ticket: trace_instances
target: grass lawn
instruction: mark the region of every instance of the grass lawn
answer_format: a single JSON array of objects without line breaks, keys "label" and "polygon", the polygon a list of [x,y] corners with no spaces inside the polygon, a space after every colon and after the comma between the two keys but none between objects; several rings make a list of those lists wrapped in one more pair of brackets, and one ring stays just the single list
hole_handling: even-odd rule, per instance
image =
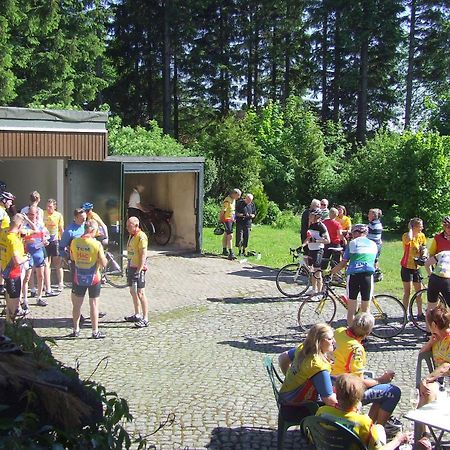
[{"label": "grass lawn", "polygon": [[[296,248],[299,244],[299,231],[292,228],[276,229],[268,225],[254,225],[252,231],[249,249],[261,253],[261,260],[257,261],[255,257],[248,257],[249,262],[275,268],[279,268],[293,261],[289,256],[289,247]],[[401,299],[402,295],[402,283],[400,277],[400,261],[403,252],[402,248],[401,235],[385,232],[383,234],[383,247],[381,257],[380,264],[384,277],[383,281],[375,284],[375,293],[389,293]],[[213,233],[213,228],[203,228],[203,252],[213,254],[220,255],[222,251],[222,236],[215,236]]]}]

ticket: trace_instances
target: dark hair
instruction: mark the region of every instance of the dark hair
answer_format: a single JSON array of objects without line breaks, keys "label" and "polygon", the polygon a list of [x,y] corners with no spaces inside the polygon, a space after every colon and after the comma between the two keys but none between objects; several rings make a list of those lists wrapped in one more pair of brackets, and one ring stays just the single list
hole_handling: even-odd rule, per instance
[{"label": "dark hair", "polygon": [[444,330],[450,327],[450,313],[447,309],[445,305],[439,304],[433,309],[427,311],[426,315],[426,319],[429,325],[434,322],[439,330]]},{"label": "dark hair", "polygon": [[85,212],[86,211],[82,208],[76,208],[74,211],[74,217],[76,217]]}]

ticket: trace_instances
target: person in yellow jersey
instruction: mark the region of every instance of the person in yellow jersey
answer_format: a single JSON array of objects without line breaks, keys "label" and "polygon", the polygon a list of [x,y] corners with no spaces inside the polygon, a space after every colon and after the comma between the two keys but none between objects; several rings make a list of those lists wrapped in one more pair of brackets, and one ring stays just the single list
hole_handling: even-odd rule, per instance
[{"label": "person in yellow jersey", "polygon": [[365,387],[362,379],[352,374],[343,374],[336,379],[335,385],[337,401],[337,405],[333,406],[326,405],[319,408],[316,413],[316,416],[322,417],[341,424],[355,433],[369,450],[393,450],[399,447],[401,444],[409,442],[412,436],[406,433],[398,433],[393,440],[386,444],[386,436],[382,426],[374,423],[370,417],[358,411],[358,406],[362,399]]},{"label": "person in yellow jersey", "polygon": [[139,227],[139,218],[131,216],[127,221],[127,229],[130,235],[128,240],[127,249],[128,266],[127,271],[127,280],[133,302],[134,310],[134,314],[124,317],[124,321],[133,322],[137,328],[143,328],[148,327],[148,303],[145,292],[145,276],[147,269],[146,260],[147,262],[147,255],[148,239],[146,235]]},{"label": "person in yellow jersey", "polygon": [[[10,193],[5,191],[1,191],[0,196],[0,230],[7,230],[10,225],[10,218],[8,213],[8,209],[10,208],[13,203],[15,196]],[[6,291],[5,290],[4,282],[0,268],[0,295],[4,295]]]},{"label": "person in yellow jersey", "polygon": [[89,202],[85,202],[82,206],[82,209],[86,212],[87,220],[95,220],[99,226],[96,238],[98,239],[102,238],[102,244],[106,246],[108,243],[109,237],[108,233],[108,229],[105,223],[97,213],[93,211],[93,204]]},{"label": "person in yellow jersey", "polygon": [[59,242],[64,231],[64,220],[62,214],[56,210],[57,204],[56,199],[50,198],[47,202],[46,209],[44,212],[44,224],[50,235],[49,244],[46,246],[46,250],[48,258],[45,270],[46,290],[47,292],[51,291],[50,278],[50,271],[52,262],[53,262],[56,270],[58,286],[55,290],[60,292],[64,289],[63,278],[63,272],[59,247]]},{"label": "person in yellow jersey", "polygon": [[106,266],[107,262],[102,245],[95,238],[98,232],[98,223],[94,220],[86,220],[84,227],[84,234],[80,237],[74,238],[70,244],[70,254],[72,262],[73,274],[72,300],[73,308],[73,331],[69,337],[79,337],[80,333],[80,323],[81,309],[86,291],[88,290],[90,305],[90,316],[92,328],[92,339],[100,339],[105,337],[104,333],[100,332],[98,329],[99,307],[98,303],[100,295],[101,285],[101,277],[100,268]]},{"label": "person in yellow jersey", "polygon": [[235,219],[235,207],[236,201],[241,197],[242,193],[239,189],[233,189],[228,196],[224,199],[221,211],[219,221],[224,224],[225,231],[222,242],[223,248],[223,255],[228,257],[228,259],[233,260],[237,257],[234,255],[232,243],[233,235],[233,230]]},{"label": "person in yellow jersey", "polygon": [[20,297],[22,284],[23,266],[28,263],[29,259],[25,252],[24,245],[20,234],[24,223],[28,223],[34,227],[34,226],[25,215],[19,213],[13,217],[9,229],[1,231],[0,244],[1,267],[7,294],[6,300],[7,312],[7,320],[12,321],[20,312]]}]

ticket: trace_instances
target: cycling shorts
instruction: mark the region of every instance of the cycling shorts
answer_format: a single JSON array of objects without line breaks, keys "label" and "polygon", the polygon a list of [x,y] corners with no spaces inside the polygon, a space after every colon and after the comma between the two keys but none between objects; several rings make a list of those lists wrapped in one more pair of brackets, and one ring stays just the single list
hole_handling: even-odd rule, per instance
[{"label": "cycling shorts", "polygon": [[21,281],[21,277],[17,277],[15,278],[7,278],[3,281],[5,282],[5,287],[8,294],[9,298],[14,299],[16,299],[20,298],[22,282]]},{"label": "cycling shorts", "polygon": [[40,250],[36,252],[31,254],[30,267],[35,268],[43,267],[45,264],[45,260],[46,254],[45,254],[43,249],[38,249]]},{"label": "cycling shorts", "polygon": [[89,294],[89,298],[98,298],[100,295],[101,287],[101,283],[98,283],[93,285],[87,286],[80,286],[76,284],[73,284],[72,291],[72,293],[76,296],[80,297],[84,297],[87,290]]},{"label": "cycling shorts", "polygon": [[378,403],[381,409],[389,413],[393,412],[399,401],[401,396],[401,392],[400,388],[391,384],[387,383],[385,384],[379,384],[369,388],[365,391],[363,396],[362,403],[364,405],[371,403]]},{"label": "cycling shorts", "polygon": [[347,285],[348,295],[349,299],[356,300],[359,293],[361,296],[361,301],[370,301],[373,295],[373,274],[371,273],[363,272],[361,273],[352,274],[347,277]]},{"label": "cycling shorts", "polygon": [[58,239],[53,241],[51,241],[46,248],[47,254],[50,257],[56,257],[60,256],[59,243]]},{"label": "cycling shorts", "polygon": [[137,289],[141,289],[145,288],[145,277],[146,271],[144,270],[137,272],[136,268],[132,267],[128,267],[127,270],[127,284],[130,288],[131,287],[135,284]]},{"label": "cycling shorts", "polygon": [[401,269],[401,279],[403,282],[407,282],[420,283],[422,280],[419,269],[414,269],[406,268],[402,266]]},{"label": "cycling shorts", "polygon": [[233,233],[234,223],[233,221],[227,221],[223,222],[223,223],[225,231],[226,234],[229,235]]},{"label": "cycling shorts", "polygon": [[309,264],[316,268],[320,269],[321,267],[322,259],[324,251],[324,250],[325,249],[321,248],[317,250],[308,250],[308,252]]},{"label": "cycling shorts", "polygon": [[440,277],[434,274],[432,274],[429,279],[427,291],[428,301],[430,303],[437,303],[440,293],[442,295],[448,307],[450,307],[450,278],[446,278]]}]

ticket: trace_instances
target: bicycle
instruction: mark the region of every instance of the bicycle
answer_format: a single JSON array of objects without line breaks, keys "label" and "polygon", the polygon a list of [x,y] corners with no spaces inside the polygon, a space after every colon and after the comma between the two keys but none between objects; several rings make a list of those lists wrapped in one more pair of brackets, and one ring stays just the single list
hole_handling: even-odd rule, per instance
[{"label": "bicycle", "polygon": [[146,233],[148,237],[152,236],[157,244],[163,246],[167,244],[171,237],[171,227],[170,220],[173,214],[173,211],[165,210],[153,207],[150,211],[142,214],[142,220],[140,221],[141,229]]},{"label": "bicycle", "polygon": [[[306,299],[300,304],[297,317],[300,328],[305,331],[309,331],[312,325],[321,322],[331,323],[335,317],[338,302],[347,310],[348,300],[344,295],[340,296],[336,294],[331,286],[331,281],[329,277],[324,277],[323,292]],[[375,323],[372,333],[376,337],[388,339],[398,335],[403,331],[406,325],[406,311],[401,301],[393,296],[385,294],[378,294],[373,297],[371,303],[372,313],[375,319]]]},{"label": "bicycle", "polygon": [[[276,286],[281,293],[287,297],[300,297],[306,292],[311,285],[312,272],[308,263],[308,257],[304,254],[300,261],[301,251],[301,247],[295,249],[290,248],[290,254],[293,257],[293,261],[297,260],[297,262],[288,264],[282,267],[278,272],[276,278]],[[339,272],[333,276],[332,284],[336,286],[345,287],[345,272]],[[326,268],[329,263],[332,269],[337,263],[331,258],[323,258],[322,260]],[[342,250],[341,248],[332,248],[331,250],[338,252]]]}]

